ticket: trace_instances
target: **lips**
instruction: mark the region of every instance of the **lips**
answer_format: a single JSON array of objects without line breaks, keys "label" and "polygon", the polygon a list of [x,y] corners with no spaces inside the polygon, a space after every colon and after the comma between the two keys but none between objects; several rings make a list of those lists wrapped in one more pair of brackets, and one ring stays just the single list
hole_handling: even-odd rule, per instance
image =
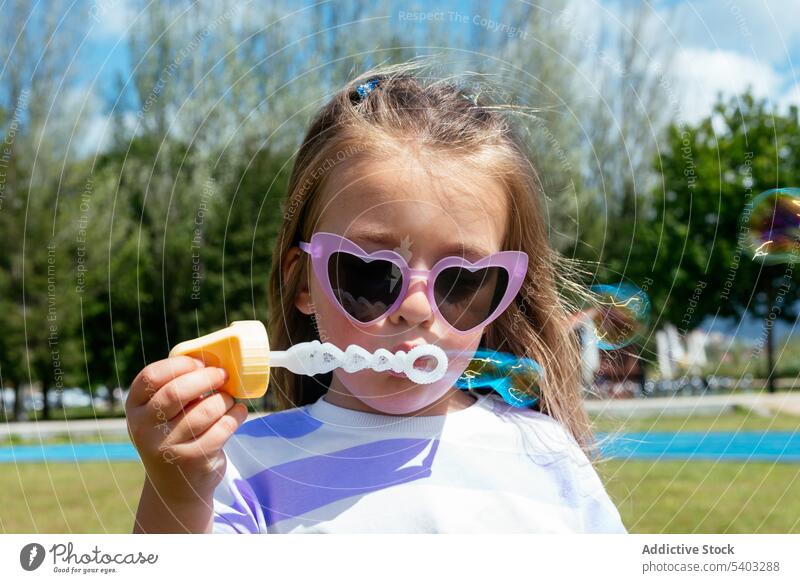
[{"label": "lips", "polygon": [[424,344],[424,342],[415,342],[407,341],[397,345],[393,348],[391,350],[392,353],[396,353],[401,350],[407,353],[415,347]]}]

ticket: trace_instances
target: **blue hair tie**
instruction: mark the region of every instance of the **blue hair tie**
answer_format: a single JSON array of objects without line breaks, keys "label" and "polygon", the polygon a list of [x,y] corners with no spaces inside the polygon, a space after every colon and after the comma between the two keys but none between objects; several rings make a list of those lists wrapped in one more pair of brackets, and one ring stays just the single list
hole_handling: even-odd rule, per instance
[{"label": "blue hair tie", "polygon": [[374,78],[358,86],[356,90],[361,99],[363,99],[379,84],[379,79]]}]

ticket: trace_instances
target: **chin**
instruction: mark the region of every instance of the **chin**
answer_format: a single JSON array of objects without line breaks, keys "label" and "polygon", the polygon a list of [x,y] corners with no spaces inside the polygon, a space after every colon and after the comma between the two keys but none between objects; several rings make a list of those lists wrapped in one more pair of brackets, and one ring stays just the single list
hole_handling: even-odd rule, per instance
[{"label": "chin", "polygon": [[381,413],[391,415],[406,415],[423,409],[440,398],[448,390],[446,389],[441,394],[431,395],[427,394],[415,397],[411,396],[399,395],[391,397],[383,396],[378,396],[373,398],[367,397],[359,397],[360,400],[372,408]]},{"label": "chin", "polygon": [[375,373],[368,378],[351,378],[345,383],[352,395],[375,410],[385,414],[396,415],[403,415],[415,412],[425,408],[444,396],[455,382],[460,373],[452,371],[448,371],[443,378],[436,382],[426,385],[417,385],[406,377],[396,377],[386,373]]}]

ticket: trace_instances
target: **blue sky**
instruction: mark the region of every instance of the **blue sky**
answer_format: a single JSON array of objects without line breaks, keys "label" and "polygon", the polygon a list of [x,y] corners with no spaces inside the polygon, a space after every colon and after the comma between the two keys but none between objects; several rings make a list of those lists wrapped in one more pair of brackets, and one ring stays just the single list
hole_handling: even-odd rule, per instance
[{"label": "blue sky", "polygon": [[[708,113],[718,94],[735,95],[750,86],[757,96],[768,98],[783,109],[792,103],[800,104],[796,63],[800,62],[800,0],[655,0],[652,5],[657,9],[658,20],[645,43],[655,39],[667,39],[675,49],[672,58],[671,86],[679,102],[679,115],[688,122],[695,121]],[[96,0],[85,4],[87,28],[85,43],[76,60],[80,67],[80,75],[95,98],[113,93],[115,74],[124,74],[130,69],[126,46],[126,31],[138,15],[133,0]],[[634,0],[574,0],[568,7],[584,37],[600,38],[622,27],[624,15],[637,5]],[[454,0],[425,6],[425,10],[469,10],[467,1]],[[90,123],[95,127],[85,135],[87,149],[93,149],[90,141],[99,139],[97,128],[104,121],[99,114]],[[486,8],[488,14],[497,13],[495,6]],[[417,3],[408,3],[408,10],[415,9]],[[396,2],[397,9],[402,9],[404,3]]]},{"label": "blue sky", "polygon": [[[693,122],[708,114],[720,91],[725,96],[737,95],[750,86],[756,96],[766,98],[783,110],[791,104],[800,104],[796,63],[800,63],[800,0],[654,0],[658,17],[643,44],[660,39],[666,39],[673,50],[670,88],[678,99],[677,115],[687,122]],[[85,43],[75,61],[80,64],[80,77],[90,98],[104,105],[108,95],[115,94],[114,80],[117,73],[125,77],[130,67],[126,44],[127,29],[138,15],[131,0],[97,0],[86,4],[87,24]],[[570,19],[580,30],[583,38],[602,39],[624,27],[625,16],[637,3],[633,0],[576,0],[569,4]],[[93,151],[103,142],[108,112],[100,110],[94,114],[83,131],[84,151]],[[747,319],[739,323],[707,321],[709,327],[750,336],[758,334],[761,322]],[[453,0],[424,6],[423,10],[456,10],[470,14],[474,9],[467,0]],[[397,9],[418,10],[416,3],[394,2]],[[500,20],[497,4],[480,9]],[[248,17],[259,18],[259,11],[252,11]],[[781,324],[779,335],[790,329]]]},{"label": "blue sky", "polygon": [[[660,0],[652,3],[660,20],[652,31],[652,38],[670,39],[674,40],[673,85],[681,98],[681,112],[687,121],[694,121],[704,116],[710,109],[720,91],[725,95],[734,95],[751,86],[757,96],[766,98],[783,108],[800,103],[797,65],[800,61],[800,2],[796,0]],[[628,0],[594,2],[590,0],[572,3],[583,15],[587,28],[600,32],[619,26],[617,19],[637,3]]]}]

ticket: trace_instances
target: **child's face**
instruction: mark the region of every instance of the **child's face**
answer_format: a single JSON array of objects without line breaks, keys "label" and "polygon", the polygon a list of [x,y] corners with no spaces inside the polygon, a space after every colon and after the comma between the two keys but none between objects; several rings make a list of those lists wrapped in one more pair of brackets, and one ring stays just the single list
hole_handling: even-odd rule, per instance
[{"label": "child's face", "polygon": [[[473,262],[502,249],[508,213],[507,198],[501,183],[458,162],[427,164],[410,153],[385,161],[358,161],[341,163],[332,170],[323,196],[320,222],[312,230],[331,232],[351,239],[368,252],[389,248],[403,256],[412,268],[429,269],[442,258],[453,255],[462,256]],[[416,385],[406,377],[367,369],[352,374],[336,368],[330,390],[354,396],[372,409],[391,414],[406,414],[421,410],[446,394],[464,370],[481,339],[483,327],[465,335],[453,331],[434,311],[425,294],[426,281],[413,279],[398,310],[365,328],[354,325],[326,295],[313,273],[309,269],[309,290],[303,290],[296,299],[296,306],[307,314],[314,313],[321,341],[330,342],[343,350],[350,344],[356,344],[371,352],[383,348],[394,352],[397,345],[404,342],[436,344],[450,355],[448,372],[440,381],[426,385]],[[367,236],[367,232],[384,234],[383,241]]]}]

